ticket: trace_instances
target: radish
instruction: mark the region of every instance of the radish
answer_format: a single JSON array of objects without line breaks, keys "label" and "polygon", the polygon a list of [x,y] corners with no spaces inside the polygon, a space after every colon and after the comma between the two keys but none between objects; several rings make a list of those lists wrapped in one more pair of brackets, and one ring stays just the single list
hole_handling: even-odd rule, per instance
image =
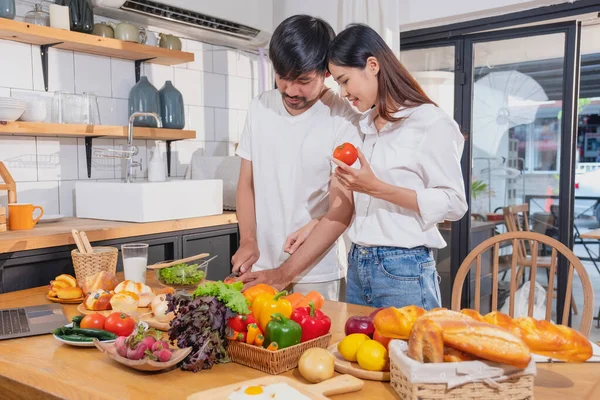
[{"label": "radish", "polygon": [[158,359],[159,362],[166,362],[170,360],[172,355],[172,353],[170,350],[166,349],[161,349],[163,350],[156,351],[152,354]]},{"label": "radish", "polygon": [[127,346],[126,341],[127,337],[123,336],[119,336],[115,341],[115,346],[117,353],[121,356],[126,358],[127,356]]},{"label": "radish", "polygon": [[140,342],[134,349],[128,348],[127,351],[127,358],[131,360],[139,360],[145,357],[145,352],[148,348],[148,346],[144,343]]},{"label": "radish", "polygon": [[143,343],[148,347],[146,348],[151,349],[156,341],[156,339],[152,336],[147,336],[142,339],[141,343]]},{"label": "radish", "polygon": [[161,350],[166,349],[168,350],[170,348],[169,343],[163,340],[159,340],[161,341],[156,341],[152,346],[151,348],[152,352],[160,351]]}]

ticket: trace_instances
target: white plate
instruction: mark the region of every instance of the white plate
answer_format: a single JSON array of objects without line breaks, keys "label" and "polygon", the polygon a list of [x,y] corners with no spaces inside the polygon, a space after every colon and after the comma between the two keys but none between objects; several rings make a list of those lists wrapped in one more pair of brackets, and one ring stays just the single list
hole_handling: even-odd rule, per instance
[{"label": "white plate", "polygon": [[50,223],[59,221],[64,218],[65,218],[65,216],[58,214],[54,214],[56,215],[44,215],[40,221],[38,222],[41,223]]},{"label": "white plate", "polygon": [[[60,342],[73,346],[78,347],[95,347],[94,343],[92,342],[78,342],[70,341],[62,339],[57,336],[53,334],[53,337]],[[113,343],[117,340],[104,340],[100,342],[102,343]],[[72,327],[72,323],[65,325],[65,327]]]}]

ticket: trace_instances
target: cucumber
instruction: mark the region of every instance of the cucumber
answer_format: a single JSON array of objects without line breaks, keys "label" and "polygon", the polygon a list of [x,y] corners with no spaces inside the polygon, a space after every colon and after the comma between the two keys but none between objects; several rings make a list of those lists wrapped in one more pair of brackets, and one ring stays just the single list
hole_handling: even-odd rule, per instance
[{"label": "cucumber", "polygon": [[84,317],[82,316],[76,316],[72,318],[73,326],[73,328],[79,328],[81,322]]},{"label": "cucumber", "polygon": [[96,338],[100,340],[113,340],[117,338],[117,335],[111,332],[106,331],[97,329],[89,329],[77,328],[65,327],[61,327],[56,329],[53,333],[58,336],[71,335],[77,335],[90,338]]},{"label": "cucumber", "polygon": [[92,342],[94,338],[81,335],[73,334],[68,334],[66,335],[56,335],[60,338],[67,341],[78,342]]}]

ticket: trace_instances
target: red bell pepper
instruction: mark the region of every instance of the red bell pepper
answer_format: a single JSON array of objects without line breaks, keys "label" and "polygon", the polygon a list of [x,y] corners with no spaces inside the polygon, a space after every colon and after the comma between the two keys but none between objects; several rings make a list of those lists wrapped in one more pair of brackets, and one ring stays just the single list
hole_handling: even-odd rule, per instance
[{"label": "red bell pepper", "polygon": [[327,334],[330,330],[331,325],[331,321],[329,317],[323,314],[320,310],[316,310],[313,302],[309,302],[309,307],[300,307],[295,309],[292,314],[290,319],[298,323],[302,329],[302,333],[301,342],[305,342]]},{"label": "red bell pepper", "polygon": [[243,332],[247,331],[247,326],[252,323],[255,323],[255,320],[252,314],[248,315],[241,315],[239,314],[234,317],[230,318],[227,323],[229,327],[231,327],[234,331],[239,332]]}]

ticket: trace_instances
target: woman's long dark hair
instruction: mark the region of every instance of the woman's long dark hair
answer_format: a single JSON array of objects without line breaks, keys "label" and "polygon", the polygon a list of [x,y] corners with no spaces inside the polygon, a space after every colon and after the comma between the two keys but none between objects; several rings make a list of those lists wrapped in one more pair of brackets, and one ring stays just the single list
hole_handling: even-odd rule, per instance
[{"label": "woman's long dark hair", "polygon": [[336,36],[330,46],[328,54],[328,62],[338,66],[365,69],[368,57],[375,57],[381,66],[377,77],[378,81],[378,108],[379,116],[387,121],[394,122],[401,119],[393,116],[401,106],[408,107],[414,107],[424,104],[435,104],[425,93],[418,83],[396,57],[393,52],[377,32],[368,26],[361,24],[352,24]]}]

